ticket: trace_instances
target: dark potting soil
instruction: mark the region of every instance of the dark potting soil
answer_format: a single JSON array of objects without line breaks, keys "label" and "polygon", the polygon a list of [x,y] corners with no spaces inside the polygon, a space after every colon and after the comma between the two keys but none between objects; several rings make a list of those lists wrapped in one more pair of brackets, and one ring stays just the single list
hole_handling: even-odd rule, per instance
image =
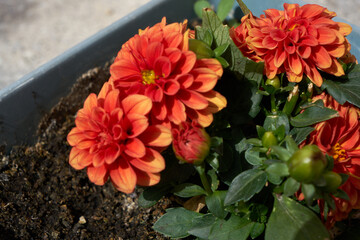
[{"label": "dark potting soil", "polygon": [[65,97],[41,120],[37,133],[38,141],[32,146],[15,146],[9,155],[0,152],[0,239],[8,240],[25,239],[161,239],[166,239],[151,228],[155,221],[165,212],[165,208],[171,206],[171,201],[165,198],[153,207],[145,209],[138,206],[137,200],[141,190],[137,190],[129,195],[118,192],[109,181],[103,186],[97,186],[90,182],[85,170],[77,171],[68,164],[68,156],[71,148],[66,141],[66,136],[73,126],[76,113],[82,106],[85,99],[91,92],[98,93],[103,83],[109,79],[109,63],[106,67],[93,69],[79,78],[69,94]]}]

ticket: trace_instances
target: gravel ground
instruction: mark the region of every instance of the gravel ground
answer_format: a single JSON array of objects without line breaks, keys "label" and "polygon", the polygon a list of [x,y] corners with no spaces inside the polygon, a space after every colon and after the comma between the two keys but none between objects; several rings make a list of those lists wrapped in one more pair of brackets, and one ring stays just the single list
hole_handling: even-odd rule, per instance
[{"label": "gravel ground", "polygon": [[[140,6],[151,0],[83,0],[79,1],[67,0],[0,0],[0,89],[17,80],[24,75],[50,60],[118,19],[126,15]],[[338,16],[358,25],[360,25],[360,0],[320,0],[314,1],[304,0],[309,3],[317,3],[326,7],[330,10],[338,12]]]}]

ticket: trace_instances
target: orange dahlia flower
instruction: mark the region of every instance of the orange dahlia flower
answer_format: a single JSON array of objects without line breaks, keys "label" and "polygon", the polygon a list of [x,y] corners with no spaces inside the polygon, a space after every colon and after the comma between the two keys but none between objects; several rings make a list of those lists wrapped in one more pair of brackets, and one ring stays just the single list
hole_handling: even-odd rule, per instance
[{"label": "orange dahlia flower", "polygon": [[189,30],[186,30],[187,22],[181,23],[166,24],[166,20],[164,17],[161,22],[151,27],[142,30],[123,45],[110,69],[111,76],[111,80],[114,86],[126,94],[142,94],[149,97],[153,104],[150,116],[151,121],[163,124],[169,126],[172,124],[178,125],[182,122],[188,119],[195,119],[203,126],[209,126],[213,119],[212,114],[222,109],[226,104],[226,99],[213,89],[223,72],[221,64],[215,59],[197,59],[196,54],[189,50],[188,42],[189,38]]},{"label": "orange dahlia flower", "polygon": [[[300,82],[305,74],[316,86],[321,86],[323,81],[318,69],[336,76],[344,75],[343,68],[337,59],[343,57],[350,49],[350,45],[345,36],[351,33],[352,29],[350,25],[332,20],[337,14],[330,11],[325,8],[315,4],[307,4],[301,7],[297,4],[290,4],[284,3],[284,11],[272,9],[265,10],[265,15],[262,15],[258,18],[251,15],[244,17],[241,25],[236,29],[232,31],[232,37],[235,43],[240,46],[240,50],[246,49],[242,44],[247,44],[248,50],[243,52],[245,56],[249,57],[256,61],[260,61],[258,58],[262,59],[265,63],[265,72],[268,78],[272,79],[277,74],[286,72],[289,82]],[[252,54],[251,49],[256,53],[256,57]]]},{"label": "orange dahlia flower", "polygon": [[90,94],[84,103],[84,107],[78,111],[75,121],[76,126],[70,132],[67,137],[67,140],[72,147],[69,158],[69,162],[72,167],[78,170],[87,167],[87,173],[90,180],[97,185],[103,185],[107,180],[109,176],[114,186],[120,191],[127,193],[131,193],[134,189],[136,184],[144,186],[150,186],[159,182],[160,178],[159,172],[165,168],[165,163],[163,158],[159,152],[152,147],[163,147],[168,146],[171,142],[171,133],[169,129],[161,125],[149,125],[147,114],[150,110],[152,106],[151,100],[147,97],[143,95],[130,95],[119,101],[119,89],[112,89],[111,85],[106,83],[97,97],[95,94]]},{"label": "orange dahlia flower", "polygon": [[[326,222],[327,227],[331,227],[337,221],[344,220],[352,209],[360,209],[360,120],[360,110],[348,103],[341,105],[337,102],[329,95],[324,93],[315,97],[314,100],[322,99],[326,107],[339,111],[339,117],[334,118],[317,124],[315,125],[315,129],[310,135],[306,143],[309,144],[316,144],[321,150],[334,158],[334,166],[333,171],[337,173],[343,173],[349,175],[349,179],[339,188],[346,192],[350,199],[349,201],[334,197],[336,208],[329,211]],[[320,202],[320,207],[323,207],[324,201]]]}]

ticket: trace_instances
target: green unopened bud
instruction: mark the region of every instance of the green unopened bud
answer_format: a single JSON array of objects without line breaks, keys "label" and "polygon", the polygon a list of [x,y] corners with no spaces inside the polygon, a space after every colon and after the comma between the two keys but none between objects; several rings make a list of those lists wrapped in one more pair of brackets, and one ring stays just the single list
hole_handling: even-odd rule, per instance
[{"label": "green unopened bud", "polygon": [[272,79],[267,79],[265,83],[265,85],[270,85],[274,87],[275,89],[279,89],[280,87],[280,81],[278,77],[276,76]]},{"label": "green unopened bud", "polygon": [[262,145],[267,148],[271,147],[269,146],[277,145],[278,143],[277,139],[273,133],[274,132],[268,131],[267,133],[266,131],[262,137]]},{"label": "green unopened bud", "polygon": [[294,109],[296,105],[297,101],[299,97],[299,89],[298,85],[295,85],[293,89],[290,93],[284,106],[283,111],[283,112],[289,116],[290,116]]},{"label": "green unopened bud", "polygon": [[336,191],[341,184],[342,183],[342,179],[340,175],[339,174],[332,171],[327,171],[322,174],[322,176],[325,180],[326,184],[324,188],[327,191],[331,193],[337,192]]},{"label": "green unopened bud", "polygon": [[319,148],[315,145],[308,145],[300,149],[295,152],[291,157],[288,162],[289,172],[291,177],[292,177],[299,182],[310,183],[315,180],[318,179],[323,172],[327,164],[327,161],[324,155]]}]

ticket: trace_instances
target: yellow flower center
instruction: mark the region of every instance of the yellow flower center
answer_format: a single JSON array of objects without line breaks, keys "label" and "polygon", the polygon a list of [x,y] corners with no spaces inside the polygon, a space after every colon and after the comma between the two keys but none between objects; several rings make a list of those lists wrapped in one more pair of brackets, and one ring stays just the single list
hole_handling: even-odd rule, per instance
[{"label": "yellow flower center", "polygon": [[335,162],[337,162],[341,163],[349,161],[350,159],[347,154],[345,150],[341,148],[340,144],[338,143],[336,143],[335,146],[332,147],[331,152]]},{"label": "yellow flower center", "polygon": [[154,84],[156,79],[158,79],[158,76],[156,76],[153,70],[143,70],[142,73],[142,80],[143,78],[142,82],[144,85],[153,84]]}]

